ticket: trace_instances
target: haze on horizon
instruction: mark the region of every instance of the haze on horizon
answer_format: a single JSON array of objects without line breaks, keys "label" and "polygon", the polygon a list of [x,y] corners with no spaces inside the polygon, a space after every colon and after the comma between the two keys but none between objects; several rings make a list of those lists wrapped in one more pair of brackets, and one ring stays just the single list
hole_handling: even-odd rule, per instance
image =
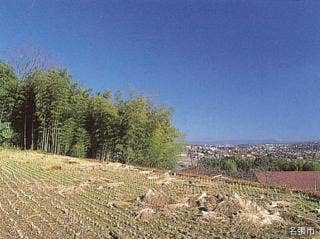
[{"label": "haze on horizon", "polygon": [[13,46],[22,47],[31,44],[38,46],[45,52],[57,59],[60,65],[69,69],[76,80],[95,91],[102,91],[106,89],[128,91],[132,89],[154,96],[159,104],[169,104],[174,110],[174,121],[178,128],[186,133],[186,141],[253,140],[265,140],[270,139],[296,141],[320,138],[320,98],[318,94],[320,87],[320,1],[314,1],[158,1],[60,1],[14,0],[0,5],[0,50]]}]

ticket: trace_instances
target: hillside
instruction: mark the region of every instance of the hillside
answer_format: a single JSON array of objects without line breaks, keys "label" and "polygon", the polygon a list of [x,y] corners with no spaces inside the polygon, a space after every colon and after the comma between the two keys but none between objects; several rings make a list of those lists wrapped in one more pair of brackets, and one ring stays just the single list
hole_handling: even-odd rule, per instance
[{"label": "hillside", "polygon": [[165,171],[137,168],[116,163],[104,163],[67,157],[28,152],[7,150],[0,150],[0,238],[6,239],[15,238],[82,238],[86,239],[93,238],[289,238],[287,229],[291,226],[313,226],[318,232],[320,221],[319,211],[320,206],[318,200],[286,189],[263,188],[232,182],[221,181],[204,177],[193,178],[186,176],[172,175]]}]

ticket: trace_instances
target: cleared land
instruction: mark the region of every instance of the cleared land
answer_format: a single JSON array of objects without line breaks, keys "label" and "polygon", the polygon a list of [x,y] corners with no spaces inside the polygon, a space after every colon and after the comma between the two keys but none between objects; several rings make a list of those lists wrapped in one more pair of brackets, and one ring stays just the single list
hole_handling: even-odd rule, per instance
[{"label": "cleared land", "polygon": [[0,238],[6,239],[11,238],[83,238],[87,239],[92,238],[288,238],[288,226],[312,226],[319,231],[320,217],[319,200],[300,193],[295,193],[287,189],[264,188],[232,182],[227,182],[205,177],[172,176],[167,172],[148,169],[141,169],[115,163],[102,163],[79,159],[28,152],[0,150]]}]

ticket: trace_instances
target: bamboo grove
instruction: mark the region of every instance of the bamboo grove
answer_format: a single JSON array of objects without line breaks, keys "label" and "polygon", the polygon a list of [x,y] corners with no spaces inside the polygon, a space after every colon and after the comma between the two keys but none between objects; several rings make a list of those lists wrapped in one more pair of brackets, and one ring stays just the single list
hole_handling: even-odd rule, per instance
[{"label": "bamboo grove", "polygon": [[0,62],[0,143],[18,147],[27,150],[38,150],[50,153],[81,157],[118,161],[131,164],[156,167],[173,167],[177,161],[176,157],[183,148],[181,133],[172,124],[172,113],[169,108],[156,106],[150,99],[141,95],[135,95],[125,98],[118,92],[113,96],[111,92],[93,93],[89,90],[85,89],[75,82],[67,71],[57,68],[42,70],[33,70],[21,77],[16,77],[14,69],[10,65]]}]

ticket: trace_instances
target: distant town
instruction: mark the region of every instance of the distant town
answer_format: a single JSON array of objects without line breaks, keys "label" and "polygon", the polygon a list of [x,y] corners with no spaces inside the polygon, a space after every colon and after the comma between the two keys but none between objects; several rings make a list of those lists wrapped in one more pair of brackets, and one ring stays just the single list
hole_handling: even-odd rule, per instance
[{"label": "distant town", "polygon": [[214,158],[218,159],[222,158],[236,156],[234,157],[250,158],[254,159],[258,158],[267,157],[295,159],[308,160],[320,160],[320,142],[305,142],[303,143],[284,143],[250,144],[245,144],[235,145],[230,144],[212,145],[202,144],[204,145],[196,144],[191,144],[187,145],[187,156],[192,159],[210,158],[214,159]]},{"label": "distant town", "polygon": [[188,144],[184,159],[178,168],[184,172],[211,175],[215,177],[220,176],[234,178],[239,178],[258,182],[262,184],[280,185],[302,190],[320,191],[320,142],[314,141],[315,142],[292,143],[276,143],[254,144],[220,144],[209,145],[203,144]]}]

